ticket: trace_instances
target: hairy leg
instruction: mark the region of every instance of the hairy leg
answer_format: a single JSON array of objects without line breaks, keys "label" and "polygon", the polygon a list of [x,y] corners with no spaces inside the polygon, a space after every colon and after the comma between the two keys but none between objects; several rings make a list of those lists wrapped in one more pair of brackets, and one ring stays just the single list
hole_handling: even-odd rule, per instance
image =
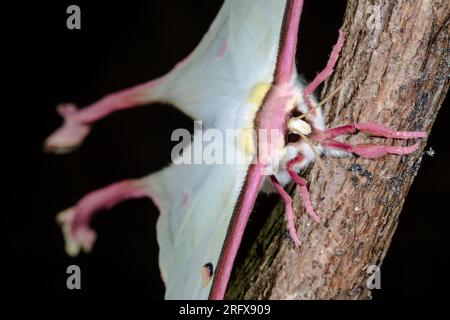
[{"label": "hairy leg", "polygon": [[285,216],[287,223],[289,232],[292,239],[297,247],[301,245],[301,241],[298,238],[297,233],[294,222],[294,218],[295,218],[292,207],[292,199],[289,194],[285,191],[283,187],[278,181],[275,176],[271,176],[271,180],[275,188],[281,197],[285,204]]},{"label": "hairy leg", "polygon": [[339,36],[337,42],[333,48],[330,56],[326,66],[314,79],[305,89],[304,93],[306,97],[312,94],[323,81],[324,81],[333,73],[335,64],[336,64],[340,52],[343,46],[345,38],[345,34],[341,31],[339,31]]},{"label": "hairy leg", "polygon": [[411,146],[406,147],[390,146],[378,145],[362,144],[354,145],[340,142],[332,140],[322,141],[321,143],[324,147],[334,149],[345,151],[351,153],[353,153],[365,158],[377,158],[389,154],[393,154],[402,155],[409,154],[415,151],[419,148],[420,144],[419,142]]},{"label": "hairy leg", "polygon": [[354,133],[358,130],[373,136],[398,139],[426,138],[428,134],[424,131],[397,131],[386,127],[380,124],[369,122],[365,123],[358,123],[340,126],[323,131],[316,135],[317,139],[321,140],[325,140],[332,139],[341,135],[350,134]]},{"label": "hairy leg", "polygon": [[292,180],[299,186],[302,199],[305,206],[307,212],[312,218],[312,219],[318,223],[320,223],[320,218],[316,213],[312,205],[310,198],[309,192],[307,188],[307,181],[303,178],[298,175],[295,171],[289,168],[288,167],[288,172]]},{"label": "hairy leg", "polygon": [[307,188],[307,181],[303,178],[299,176],[294,168],[295,165],[300,163],[304,158],[303,154],[298,154],[297,157],[289,161],[287,165],[287,169],[288,173],[293,181],[299,186],[303,202],[305,206],[307,212],[316,222],[320,223],[320,217],[316,213],[312,205],[310,198],[309,192]]}]

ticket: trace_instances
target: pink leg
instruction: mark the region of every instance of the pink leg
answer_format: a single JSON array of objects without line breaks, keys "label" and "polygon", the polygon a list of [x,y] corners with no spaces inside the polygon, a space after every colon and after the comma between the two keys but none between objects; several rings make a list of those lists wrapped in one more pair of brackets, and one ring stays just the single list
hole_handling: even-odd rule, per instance
[{"label": "pink leg", "polygon": [[409,154],[415,151],[419,148],[420,144],[419,142],[411,146],[407,147],[387,146],[371,145],[365,144],[353,145],[332,140],[320,142],[325,147],[333,149],[341,150],[353,153],[365,158],[377,158],[389,154],[393,154],[402,155]]},{"label": "pink leg", "polygon": [[312,94],[322,82],[326,80],[332,73],[335,65],[339,56],[339,55],[344,43],[345,35],[340,29],[339,33],[339,37],[333,49],[326,66],[314,79],[306,88],[304,92],[305,96],[308,96]]},{"label": "pink leg", "polygon": [[292,199],[290,196],[283,188],[279,183],[275,176],[271,176],[271,180],[275,188],[283,200],[285,204],[285,217],[287,221],[288,228],[290,235],[294,242],[297,247],[301,245],[301,242],[298,238],[296,229],[294,223],[294,216],[292,206]]},{"label": "pink leg", "polygon": [[356,123],[355,128],[363,132],[376,136],[389,138],[400,139],[425,138],[427,137],[426,131],[396,131],[379,124],[371,122],[365,123]]},{"label": "pink leg", "polygon": [[390,138],[399,139],[426,138],[428,134],[424,131],[396,131],[379,124],[371,122],[365,123],[358,123],[347,125],[345,125],[325,130],[317,135],[317,138],[325,140],[332,139],[338,136],[346,134],[351,134],[358,130],[374,136]]},{"label": "pink leg", "polygon": [[[66,242],[66,250],[69,255],[77,255],[81,247],[86,252],[91,250],[96,238],[96,232],[89,226],[94,215],[102,210],[110,208],[122,201],[128,199],[144,197],[149,197],[153,199],[152,195],[149,191],[147,186],[143,185],[141,181],[137,180],[126,180],[121,182],[115,183],[104,188],[92,192],[83,197],[75,206],[60,213],[57,217],[58,222],[61,223]],[[155,202],[156,206],[159,203]]]},{"label": "pink leg", "polygon": [[320,224],[320,218],[316,213],[314,209],[310,200],[310,197],[309,192],[307,188],[307,181],[303,178],[298,175],[295,171],[290,168],[288,168],[288,172],[293,181],[300,187],[300,192],[307,212],[313,219],[315,221]]},{"label": "pink leg", "polygon": [[342,135],[351,134],[356,132],[356,127],[352,124],[348,124],[350,125],[345,125],[313,133],[312,139],[316,141],[325,141]]},{"label": "pink leg", "polygon": [[159,98],[160,78],[155,80],[121,91],[107,95],[98,101],[82,109],[78,110],[74,104],[62,104],[57,107],[57,111],[64,119],[63,125],[49,136],[44,143],[44,150],[48,152],[62,153],[70,151],[78,147],[89,133],[93,123],[115,111],[154,102]]}]

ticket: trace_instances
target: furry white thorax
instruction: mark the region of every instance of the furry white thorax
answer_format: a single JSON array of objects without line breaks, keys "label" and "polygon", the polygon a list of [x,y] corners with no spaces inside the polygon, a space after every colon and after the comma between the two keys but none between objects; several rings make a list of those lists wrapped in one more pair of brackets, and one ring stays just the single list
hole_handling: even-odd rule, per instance
[{"label": "furry white thorax", "polygon": [[[281,185],[286,186],[291,180],[287,168],[288,162],[295,158],[300,154],[304,157],[302,161],[294,165],[293,168],[296,172],[299,172],[308,166],[312,162],[315,160],[316,156],[321,156],[324,152],[324,148],[319,144],[315,145],[315,153],[309,144],[302,139],[297,142],[293,143],[286,142],[284,146],[280,151],[280,155],[282,155],[278,163],[273,167],[275,174],[274,174]],[[312,130],[323,130],[325,127],[323,115],[321,107],[316,108],[317,104],[317,100],[314,96],[310,96],[309,98],[311,106],[316,109],[312,112],[308,113],[303,120],[310,126]],[[292,110],[288,111],[292,113],[293,109],[295,108],[303,114],[307,113],[309,109],[304,97],[304,93],[305,85],[299,81],[296,81],[294,91],[295,102],[292,106]],[[269,193],[276,192],[270,180],[270,176],[267,176],[263,183],[262,190],[264,192]],[[299,132],[308,137],[309,133]]]}]

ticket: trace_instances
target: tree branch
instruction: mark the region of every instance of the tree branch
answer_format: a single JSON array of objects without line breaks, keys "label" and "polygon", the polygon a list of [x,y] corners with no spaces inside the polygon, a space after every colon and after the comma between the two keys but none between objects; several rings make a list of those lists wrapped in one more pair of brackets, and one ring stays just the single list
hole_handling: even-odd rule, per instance
[{"label": "tree branch", "polygon": [[[298,189],[292,187],[297,230],[304,246],[297,250],[287,236],[283,216],[284,206],[280,203],[268,219],[243,263],[236,266],[226,298],[240,299],[370,299],[370,291],[366,286],[368,266],[374,264],[380,266],[390,244],[407,193],[420,166],[422,152],[404,156],[391,155],[375,160],[356,158],[325,158],[324,162],[329,172],[329,177],[315,164],[307,174],[312,202],[322,219],[320,224],[315,224],[305,212]],[[348,34],[336,71],[325,87],[321,96],[325,96],[344,81],[343,89],[324,106],[327,123],[331,126],[355,122],[374,121],[399,130],[425,130],[430,131],[449,86],[449,35],[450,3],[446,0],[418,0],[408,1],[382,0],[370,1],[349,0],[342,29]],[[348,138],[348,142],[355,143],[368,142],[402,146],[411,142],[374,138],[360,134]]]}]

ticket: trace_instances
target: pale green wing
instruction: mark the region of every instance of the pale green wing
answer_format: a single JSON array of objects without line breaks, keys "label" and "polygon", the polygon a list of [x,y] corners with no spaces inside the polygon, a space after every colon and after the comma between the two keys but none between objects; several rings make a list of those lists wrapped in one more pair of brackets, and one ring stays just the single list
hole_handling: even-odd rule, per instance
[{"label": "pale green wing", "polygon": [[162,85],[166,100],[179,108],[193,118],[205,121],[210,126],[228,127],[235,128],[241,126],[241,115],[252,118],[255,110],[241,110],[252,93],[264,96],[258,89],[267,89],[273,78],[277,55],[284,12],[286,4],[286,0],[229,0],[224,3],[218,15],[199,45],[187,58],[176,66],[168,75]]},{"label": "pale green wing", "polygon": [[[45,142],[47,151],[60,152],[68,151],[78,146],[90,131],[92,124],[112,112],[136,105],[143,105],[159,101],[168,101],[196,120],[205,121],[204,127],[220,129],[223,134],[226,129],[253,129],[255,116],[273,80],[286,1],[282,0],[226,0],[209,30],[193,53],[167,74],[150,82],[106,96],[93,104],[79,110],[72,104],[60,106],[59,111],[65,121],[62,127],[54,132]],[[204,299],[208,297],[212,282],[201,278],[202,267],[206,264],[216,267],[225,239],[232,215],[244,185],[249,164],[186,165],[172,165],[141,180],[125,181],[94,191],[80,200],[77,205],[62,212],[58,217],[66,237],[69,253],[76,254],[81,249],[90,251],[97,235],[89,224],[95,213],[126,199],[149,196],[160,206],[161,213],[157,226],[161,272],[167,287],[166,298]],[[224,151],[242,154],[248,160],[255,156],[255,142],[249,132],[240,132],[241,140],[230,142]],[[194,138],[194,145],[201,137],[197,134]],[[191,144],[185,152],[190,152]]]},{"label": "pale green wing", "polygon": [[[252,128],[255,114],[273,79],[286,1],[274,0],[248,0],[244,1],[226,1],[209,31],[195,51],[183,62],[172,71],[167,80],[167,92],[170,92],[169,101],[194,118],[199,119],[216,128]],[[157,235],[160,248],[160,268],[166,287],[166,299],[208,299],[212,281],[203,287],[201,273],[204,265],[210,263],[216,267],[225,239],[227,229],[243,186],[249,165],[173,165],[147,178],[152,191],[160,201],[161,215],[157,224]]]}]

